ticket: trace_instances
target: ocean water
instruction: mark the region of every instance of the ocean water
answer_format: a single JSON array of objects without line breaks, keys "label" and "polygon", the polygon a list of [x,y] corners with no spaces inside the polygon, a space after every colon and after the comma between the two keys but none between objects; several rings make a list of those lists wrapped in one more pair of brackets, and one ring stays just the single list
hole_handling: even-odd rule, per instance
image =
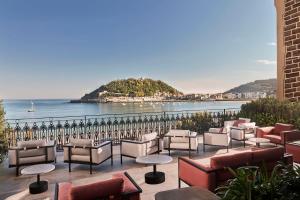
[{"label": "ocean water", "polygon": [[[117,103],[101,103],[97,104],[79,103],[69,103],[69,99],[44,99],[40,100],[4,100],[3,103],[6,114],[4,118],[9,119],[34,118],[47,117],[54,117],[75,116],[88,115],[109,114],[128,113],[151,112],[170,111],[193,110],[206,110],[217,109],[240,108],[242,104],[247,103],[242,101],[218,101],[196,102],[175,102],[153,103],[129,103],[125,104]],[[34,105],[35,112],[28,112],[29,109],[31,109],[31,101]]]}]

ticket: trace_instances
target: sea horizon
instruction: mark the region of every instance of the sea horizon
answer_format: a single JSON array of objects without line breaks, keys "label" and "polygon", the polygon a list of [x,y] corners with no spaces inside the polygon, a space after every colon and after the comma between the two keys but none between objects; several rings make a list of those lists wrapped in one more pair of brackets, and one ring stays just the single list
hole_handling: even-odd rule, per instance
[{"label": "sea horizon", "polygon": [[[238,109],[240,109],[241,105],[249,101],[186,101],[154,102],[134,103],[130,102],[125,104],[123,103],[70,103],[71,99],[68,98],[64,99],[4,99],[3,102],[4,109],[6,113],[5,116],[6,119],[42,118],[62,117],[73,116],[99,115],[120,114],[134,113],[161,112],[193,110],[197,110],[201,111],[206,110]],[[33,102],[35,111],[33,112],[27,112],[31,107],[31,102]]]}]

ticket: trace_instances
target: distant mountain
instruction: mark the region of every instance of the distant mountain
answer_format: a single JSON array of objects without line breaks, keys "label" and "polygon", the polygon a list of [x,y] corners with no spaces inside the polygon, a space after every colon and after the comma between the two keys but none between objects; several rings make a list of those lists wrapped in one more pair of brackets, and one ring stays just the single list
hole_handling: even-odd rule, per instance
[{"label": "distant mountain", "polygon": [[140,97],[145,97],[152,96],[160,94],[171,95],[181,95],[182,93],[177,90],[164,82],[159,80],[145,79],[142,78],[138,79],[131,78],[127,79],[117,80],[111,81],[110,83],[101,86],[97,89],[88,94],[84,95],[80,100],[84,100],[98,99],[100,93],[102,97],[117,97],[121,96]]},{"label": "distant mountain", "polygon": [[265,92],[268,94],[274,94],[276,91],[276,84],[277,80],[275,79],[269,79],[265,80],[257,80],[253,82],[247,83],[234,88],[227,91],[224,93],[238,93],[255,92]]}]

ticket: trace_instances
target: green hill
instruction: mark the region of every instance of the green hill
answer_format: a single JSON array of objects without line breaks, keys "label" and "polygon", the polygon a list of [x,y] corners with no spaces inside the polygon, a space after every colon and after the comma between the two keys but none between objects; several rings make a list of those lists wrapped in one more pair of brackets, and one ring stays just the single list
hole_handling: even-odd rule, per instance
[{"label": "green hill", "polygon": [[176,95],[183,94],[177,90],[169,85],[160,80],[144,79],[140,79],[128,78],[130,79],[125,79],[112,81],[109,83],[105,85],[100,86],[99,88],[88,94],[87,94],[81,98],[81,100],[85,100],[96,99],[99,97],[99,93],[103,93],[105,92],[106,93],[101,95],[106,96],[122,96],[141,97],[154,96],[155,94],[162,93],[172,95]]},{"label": "green hill", "polygon": [[255,92],[265,92],[269,94],[274,94],[276,91],[276,79],[269,79],[265,80],[257,80],[253,82],[247,83],[234,88],[227,91],[224,93],[238,93]]}]

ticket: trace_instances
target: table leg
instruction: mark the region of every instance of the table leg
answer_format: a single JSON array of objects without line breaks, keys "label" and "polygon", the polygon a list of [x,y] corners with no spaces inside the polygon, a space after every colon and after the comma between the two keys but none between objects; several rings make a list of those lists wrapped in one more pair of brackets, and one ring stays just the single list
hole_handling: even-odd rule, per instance
[{"label": "table leg", "polygon": [[30,193],[33,194],[38,194],[44,192],[48,190],[48,182],[46,181],[41,181],[40,178],[40,174],[37,174],[37,181],[33,183],[30,184],[29,189]]},{"label": "table leg", "polygon": [[159,184],[164,182],[165,180],[165,174],[163,172],[157,171],[157,166],[155,165],[157,164],[153,165],[153,171],[151,172],[146,173],[145,176],[145,182],[149,184]]}]

